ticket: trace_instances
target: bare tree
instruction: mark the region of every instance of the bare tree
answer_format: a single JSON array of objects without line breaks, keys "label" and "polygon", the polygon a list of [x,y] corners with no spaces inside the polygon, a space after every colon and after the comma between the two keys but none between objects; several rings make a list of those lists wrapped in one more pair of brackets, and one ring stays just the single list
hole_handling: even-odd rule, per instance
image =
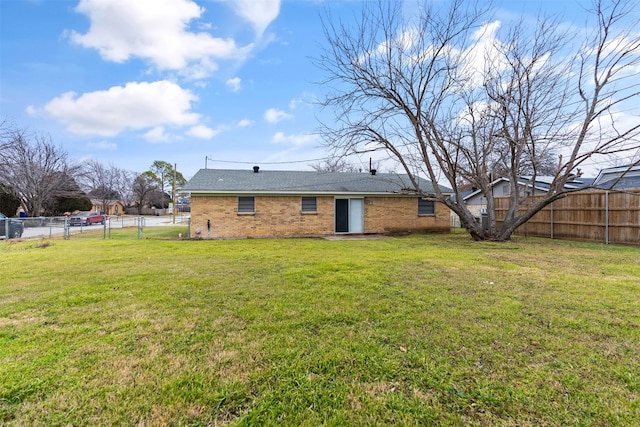
[{"label": "bare tree", "polygon": [[[462,218],[472,239],[507,241],[513,232],[544,207],[567,194],[565,184],[582,165],[615,155],[631,155],[639,150],[640,124],[636,115],[625,123],[618,119],[626,105],[637,105],[639,96],[640,37],[632,32],[639,25],[633,2],[596,0],[591,14],[596,20],[583,44],[575,45],[576,32],[563,32],[557,21],[543,17],[531,31],[522,22],[501,32],[497,21],[491,22],[487,6],[465,0],[451,0],[448,10],[425,1],[418,14],[404,18],[400,2],[365,3],[363,12],[355,28],[326,19],[324,25],[328,46],[315,61],[328,77],[322,84],[327,91],[323,104],[334,111],[336,120],[322,129],[328,148],[347,154],[384,150],[398,162],[409,177],[415,194],[441,201]],[[487,195],[488,229],[477,223],[462,199],[460,182],[472,183]],[[491,183],[496,174],[504,175],[511,183],[510,205],[501,223],[497,222]],[[552,172],[553,180],[547,193],[531,202],[532,192],[523,191],[518,182],[524,174],[532,178]],[[419,188],[417,176],[426,176],[435,183],[446,178],[456,197],[451,198],[437,187],[432,194]]]},{"label": "bare tree", "polygon": [[133,191],[135,178],[138,176],[138,173],[130,171],[125,170],[121,176],[121,184],[122,188],[121,195],[121,200],[125,206],[131,206],[135,201],[135,197]]},{"label": "bare tree", "polygon": [[66,184],[70,178],[75,176],[79,167],[70,163],[66,152],[52,142],[49,137],[37,134],[28,134],[26,130],[8,126],[1,130],[0,135],[2,139],[0,143],[0,182],[5,183],[15,196],[19,198],[22,207],[28,216],[35,216],[42,215],[46,207],[51,204],[54,197],[66,196],[60,192],[67,188]]},{"label": "bare tree", "polygon": [[92,204],[88,196],[80,187],[74,177],[66,175],[62,173],[56,173],[54,178],[57,183],[57,187],[53,190],[52,197],[47,200],[43,203],[43,215],[48,216],[61,215],[67,212],[72,212],[78,210],[85,211],[91,209]]},{"label": "bare tree", "polygon": [[339,157],[335,157],[333,158],[328,158],[321,162],[314,163],[309,165],[313,169],[318,172],[361,172],[361,169],[352,164],[348,162],[343,158]]},{"label": "bare tree", "polygon": [[0,151],[1,151],[10,146],[14,135],[17,129],[9,123],[5,118],[0,121]]},{"label": "bare tree", "polygon": [[124,195],[129,191],[128,187],[131,185],[128,172],[111,164],[107,166],[96,160],[89,160],[84,164],[82,172],[82,180],[85,187],[91,197],[100,200],[104,210],[106,211],[109,205],[116,201],[124,199]]},{"label": "bare tree", "polygon": [[154,194],[160,190],[157,180],[149,173],[138,174],[133,180],[132,191],[133,201],[138,205],[138,214],[142,214],[142,209],[146,203],[148,203]]}]

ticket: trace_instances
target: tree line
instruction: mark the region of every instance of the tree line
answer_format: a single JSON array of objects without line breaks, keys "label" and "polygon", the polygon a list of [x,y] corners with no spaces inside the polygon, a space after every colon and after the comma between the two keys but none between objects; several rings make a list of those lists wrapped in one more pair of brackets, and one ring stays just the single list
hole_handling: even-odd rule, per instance
[{"label": "tree line", "polygon": [[172,198],[168,193],[173,189],[175,175],[175,188],[183,187],[187,180],[167,161],[155,160],[147,171],[140,173],[123,169],[112,164],[104,164],[96,160],[81,162],[72,161],[65,150],[53,142],[49,136],[24,129],[10,124],[5,120],[0,123],[0,211],[8,216],[14,216],[20,207],[27,216],[54,216],[79,210],[90,210],[93,205],[92,200],[99,202],[104,208],[119,200],[125,207],[137,206],[139,214],[144,206],[167,207]]}]

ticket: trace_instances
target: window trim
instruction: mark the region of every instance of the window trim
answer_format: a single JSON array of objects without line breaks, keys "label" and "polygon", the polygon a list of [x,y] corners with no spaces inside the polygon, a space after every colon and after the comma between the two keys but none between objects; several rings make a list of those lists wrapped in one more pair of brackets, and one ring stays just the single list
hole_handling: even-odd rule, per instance
[{"label": "window trim", "polygon": [[[313,214],[318,212],[317,207],[317,197],[315,196],[302,196],[301,199],[301,213],[306,214]],[[313,210],[305,209],[305,199],[308,199],[308,203],[312,198],[313,200]]]},{"label": "window trim", "polygon": [[[427,200],[426,198],[420,197],[418,199],[418,216],[435,216],[436,211],[435,204],[435,200]],[[430,212],[425,212],[426,209]]]},{"label": "window trim", "polygon": [[[255,197],[253,196],[238,196],[237,207],[237,214],[242,215],[251,215],[255,214]],[[246,210],[246,206],[241,209],[241,199],[244,199],[244,203],[248,203],[249,199],[251,199],[252,205],[252,211]]]}]

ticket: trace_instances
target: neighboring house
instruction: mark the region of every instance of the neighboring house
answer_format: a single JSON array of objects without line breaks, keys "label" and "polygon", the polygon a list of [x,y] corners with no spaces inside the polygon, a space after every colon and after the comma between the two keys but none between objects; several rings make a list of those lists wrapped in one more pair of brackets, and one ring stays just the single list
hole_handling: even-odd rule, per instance
[{"label": "neighboring house", "polygon": [[121,215],[125,213],[124,206],[122,202],[118,201],[109,201],[107,204],[106,209],[103,205],[103,201],[99,199],[91,199],[92,207],[91,211],[99,212],[103,213],[107,215]]},{"label": "neighboring house", "polygon": [[[548,191],[553,180],[553,177],[540,176],[533,181],[531,176],[523,176],[518,179],[518,185],[519,191],[523,194],[531,194],[533,189],[535,194],[542,194]],[[486,213],[487,203],[487,199],[481,190],[475,189],[463,194],[463,199],[471,212],[477,218]],[[491,183],[491,188],[493,193],[493,197],[508,197],[511,193],[511,187],[508,179],[504,177],[500,177]],[[564,188],[568,190],[575,190],[588,187],[593,182],[593,178],[574,177],[565,184]]]},{"label": "neighboring house", "polygon": [[640,164],[632,166],[629,165],[625,166],[602,169],[594,181],[593,186],[599,189],[610,190],[621,190],[640,189]]},{"label": "neighboring house", "polygon": [[[304,171],[260,171],[257,166],[252,170],[231,170],[201,169],[182,189],[191,193],[191,217],[190,238],[224,238],[290,236],[313,236],[354,233],[423,233],[429,231],[446,231],[450,229],[449,209],[444,204],[418,196],[410,190],[410,181],[406,175],[366,173],[356,173]],[[420,178],[419,186],[424,193],[433,194],[433,184],[429,181]],[[450,194],[451,190],[445,187],[438,187],[444,192]]]}]

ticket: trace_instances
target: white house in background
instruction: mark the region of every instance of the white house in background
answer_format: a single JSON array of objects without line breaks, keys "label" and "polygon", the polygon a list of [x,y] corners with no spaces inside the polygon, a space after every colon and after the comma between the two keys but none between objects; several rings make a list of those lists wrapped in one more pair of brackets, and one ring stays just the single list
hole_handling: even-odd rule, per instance
[{"label": "white house in background", "polygon": [[593,186],[599,189],[614,190],[619,190],[640,189],[640,163],[632,166],[630,165],[602,169],[594,181]]}]

